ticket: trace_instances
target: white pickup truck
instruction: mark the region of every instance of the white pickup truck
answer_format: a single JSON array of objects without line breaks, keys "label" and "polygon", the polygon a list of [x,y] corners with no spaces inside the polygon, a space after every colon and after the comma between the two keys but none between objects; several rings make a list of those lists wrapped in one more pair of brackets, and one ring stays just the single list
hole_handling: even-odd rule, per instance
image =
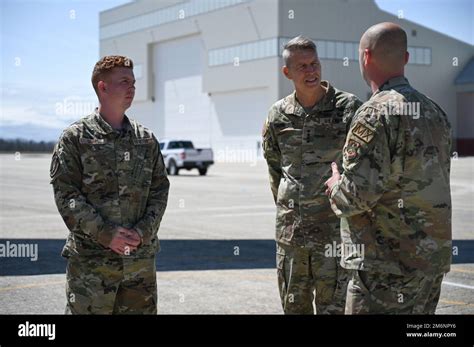
[{"label": "white pickup truck", "polygon": [[171,175],[178,175],[180,169],[190,170],[196,168],[198,169],[200,175],[206,175],[209,166],[214,164],[212,149],[208,148],[204,149],[195,149],[193,143],[188,140],[162,140],[160,143],[160,147],[168,173]]}]

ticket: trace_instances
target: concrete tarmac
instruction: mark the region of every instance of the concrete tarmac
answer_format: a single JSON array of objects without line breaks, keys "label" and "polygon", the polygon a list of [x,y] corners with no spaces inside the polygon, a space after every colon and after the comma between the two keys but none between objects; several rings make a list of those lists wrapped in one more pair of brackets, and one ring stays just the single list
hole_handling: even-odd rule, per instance
[{"label": "concrete tarmac", "polygon": [[[211,167],[206,177],[199,176],[197,170],[181,172],[179,176],[170,177],[171,185],[169,203],[159,231],[162,249],[157,258],[157,274],[160,314],[281,314],[276,275],[274,234],[275,208],[269,186],[265,161],[254,163],[220,163]],[[23,154],[18,161],[13,154],[0,154],[0,244],[8,242],[38,245],[37,261],[26,258],[0,258],[0,314],[63,314],[65,305],[65,261],[59,256],[67,234],[67,229],[57,211],[49,179],[50,155]],[[474,158],[461,158],[452,162],[453,237],[457,252],[453,257],[452,271],[445,277],[437,314],[474,314],[474,223],[473,208],[474,186],[473,182]]]}]

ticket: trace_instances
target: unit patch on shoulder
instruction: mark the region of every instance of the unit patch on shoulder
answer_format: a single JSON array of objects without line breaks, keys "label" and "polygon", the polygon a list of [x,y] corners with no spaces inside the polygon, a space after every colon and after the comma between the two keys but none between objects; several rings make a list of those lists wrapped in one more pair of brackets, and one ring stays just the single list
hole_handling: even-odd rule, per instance
[{"label": "unit patch on shoulder", "polygon": [[374,136],[374,131],[370,129],[365,125],[361,123],[357,123],[351,132],[358,138],[367,144],[370,143]]},{"label": "unit patch on shoulder", "polygon": [[349,139],[347,144],[344,149],[344,156],[347,160],[351,160],[356,158],[358,155],[358,150],[361,145],[358,141],[351,139]]},{"label": "unit patch on shoulder", "polygon": [[50,178],[54,178],[57,173],[58,173],[60,165],[59,157],[56,151],[53,155],[50,168]]}]

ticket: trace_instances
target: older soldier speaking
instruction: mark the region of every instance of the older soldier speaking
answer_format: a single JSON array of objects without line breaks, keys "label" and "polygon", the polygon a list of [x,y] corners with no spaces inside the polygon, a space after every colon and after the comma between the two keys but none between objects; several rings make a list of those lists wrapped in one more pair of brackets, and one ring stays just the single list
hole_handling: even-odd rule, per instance
[{"label": "older soldier speaking", "polygon": [[284,66],[281,72],[294,83],[295,92],[274,104],[270,110],[263,131],[263,150],[269,169],[271,190],[277,207],[276,230],[278,281],[283,310],[287,314],[313,314],[315,305],[317,314],[343,314],[348,276],[345,270],[338,265],[338,249],[327,250],[340,242],[339,221],[334,215],[324,193],[325,189],[324,182],[332,174],[328,166],[331,162],[341,160],[341,152],[350,122],[361,102],[353,95],[334,88],[329,82],[321,80],[321,68],[315,44],[309,38],[297,37],[287,43],[283,52]]},{"label": "older soldier speaking", "polygon": [[353,120],[343,151],[343,175],[339,174],[336,163],[332,163],[333,175],[327,182],[328,192],[333,210],[341,219],[341,235],[344,243],[342,265],[354,271],[348,287],[346,314],[434,314],[439,299],[443,274],[450,270],[451,256],[451,217],[450,170],[451,131],[446,115],[436,103],[412,87],[404,76],[404,67],[409,57],[407,50],[407,36],[404,30],[395,23],[380,23],[369,28],[362,36],[359,48],[361,74],[373,91],[372,97],[360,107]]},{"label": "older soldier speaking", "polygon": [[68,259],[67,270],[67,299],[66,314],[157,314],[157,299],[155,255],[159,248],[157,232],[167,205],[169,185],[158,141],[150,130],[124,115],[134,99],[135,83],[132,60],[123,56],[106,56],[96,63],[92,76],[92,83],[101,105],[94,113],[79,120],[64,130],[55,148],[52,159],[50,173],[57,208],[70,232],[62,255]]}]

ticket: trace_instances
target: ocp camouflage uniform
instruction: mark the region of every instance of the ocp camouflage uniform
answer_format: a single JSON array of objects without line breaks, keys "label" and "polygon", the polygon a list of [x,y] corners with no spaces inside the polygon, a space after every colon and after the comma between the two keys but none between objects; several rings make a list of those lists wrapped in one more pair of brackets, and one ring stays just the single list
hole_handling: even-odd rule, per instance
[{"label": "ocp camouflage uniform", "polygon": [[328,253],[328,248],[340,243],[339,222],[333,213],[325,195],[325,182],[331,175],[330,165],[332,161],[340,162],[342,156],[341,152],[350,122],[355,112],[362,103],[353,95],[336,89],[324,80],[321,85],[328,90],[323,98],[309,113],[300,105],[294,93],[277,102],[271,107],[263,131],[263,150],[269,169],[271,190],[277,207],[276,228],[278,282],[283,309],[285,313],[314,314],[313,301],[318,314],[340,314],[344,313],[345,292],[347,281],[347,272],[338,265],[337,250]]},{"label": "ocp camouflage uniform", "polygon": [[[158,229],[167,204],[169,185],[158,141],[150,131],[136,122],[125,117],[122,130],[115,130],[96,112],[70,125],[62,134],[54,151],[50,173],[57,207],[70,232],[62,255],[68,259],[67,272],[67,305],[66,312],[83,314],[140,313],[157,313],[155,254],[159,251]],[[101,245],[110,243],[114,230],[118,226],[135,229],[141,236],[142,242],[136,251],[122,257]]]},{"label": "ocp camouflage uniform", "polygon": [[354,118],[344,147],[343,170],[342,178],[333,188],[331,194],[332,207],[337,216],[341,217],[341,232],[344,245],[342,264],[345,268],[354,270],[348,289],[346,313],[421,313],[430,314],[434,313],[438,302],[443,274],[450,270],[452,244],[451,237],[450,159],[451,141],[450,126],[444,111],[431,100],[411,87],[405,77],[397,77],[389,80],[360,108]]}]

